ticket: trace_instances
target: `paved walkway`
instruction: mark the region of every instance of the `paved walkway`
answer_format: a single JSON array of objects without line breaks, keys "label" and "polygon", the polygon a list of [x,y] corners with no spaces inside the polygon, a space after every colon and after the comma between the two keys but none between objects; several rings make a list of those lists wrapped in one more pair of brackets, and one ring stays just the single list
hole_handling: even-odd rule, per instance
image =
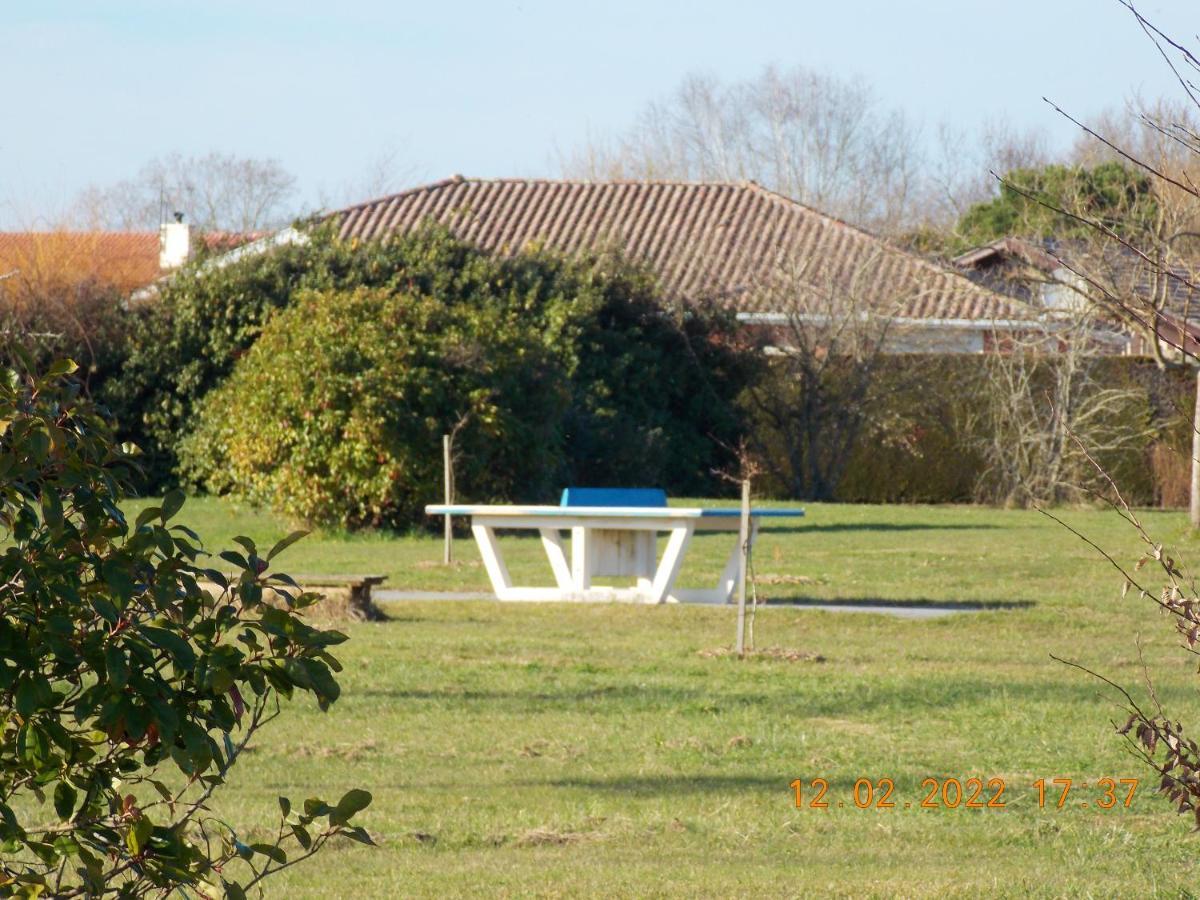
[{"label": "paved walkway", "polygon": [[[905,619],[927,619],[956,614],[985,611],[986,607],[968,604],[928,604],[914,605],[851,603],[818,603],[777,601],[766,605],[777,608],[782,607],[802,608],[834,612],[863,613],[895,617]],[[376,588],[371,596],[376,602],[403,601],[495,601],[494,595],[489,592],[422,591],[408,591]]]}]

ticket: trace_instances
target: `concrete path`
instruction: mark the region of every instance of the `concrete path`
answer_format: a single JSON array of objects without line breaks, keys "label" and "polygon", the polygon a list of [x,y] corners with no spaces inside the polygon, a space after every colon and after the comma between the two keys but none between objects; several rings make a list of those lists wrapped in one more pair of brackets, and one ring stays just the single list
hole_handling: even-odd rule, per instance
[{"label": "concrete path", "polygon": [[[937,605],[927,604],[906,606],[893,604],[885,605],[861,603],[828,603],[788,602],[784,601],[765,604],[774,608],[784,607],[810,609],[832,612],[865,613],[907,619],[927,619],[962,613],[980,612],[987,608],[968,604],[953,604]],[[375,589],[372,594],[374,601],[384,603],[394,601],[495,601],[494,595],[488,592],[424,591],[407,591],[391,589]]]}]

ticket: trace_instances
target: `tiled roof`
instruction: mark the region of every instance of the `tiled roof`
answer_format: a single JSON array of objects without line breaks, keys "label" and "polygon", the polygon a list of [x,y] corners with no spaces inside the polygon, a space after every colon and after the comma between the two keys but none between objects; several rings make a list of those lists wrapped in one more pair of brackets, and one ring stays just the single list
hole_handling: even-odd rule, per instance
[{"label": "tiled roof", "polygon": [[987,266],[998,266],[1001,270],[997,276],[985,282],[997,290],[1018,292],[1029,287],[1030,275],[1010,266],[1023,264],[1030,267],[1048,282],[1074,283],[1076,274],[1090,280],[1098,297],[1107,292],[1136,311],[1156,305],[1166,313],[1200,324],[1200,282],[1200,266],[1178,254],[1165,267],[1150,263],[1129,247],[1102,237],[1092,241],[1044,239],[1039,241],[1016,237],[1006,237],[970,251],[953,260],[954,264],[985,278]]},{"label": "tiled roof", "polygon": [[48,232],[0,232],[0,275],[15,273],[13,277],[27,283],[49,280],[77,282],[87,280],[111,286],[123,292],[128,292],[147,285],[159,277],[159,234],[155,232],[82,232],[52,231]]},{"label": "tiled roof", "polygon": [[[788,313],[786,295],[800,290],[855,289],[863,304],[881,306],[905,317],[972,320],[1028,318],[1031,312],[1014,299],[1003,297],[955,272],[897,248],[871,234],[751,183],[592,182],[507,179],[481,180],[456,177],[333,212],[343,238],[371,239],[410,230],[429,220],[448,226],[457,236],[491,252],[514,253],[535,242],[567,253],[616,247],[633,259],[645,261],[656,271],[670,300],[715,299],[741,312]],[[778,289],[784,268],[792,272],[786,283],[799,286],[787,292]]]}]

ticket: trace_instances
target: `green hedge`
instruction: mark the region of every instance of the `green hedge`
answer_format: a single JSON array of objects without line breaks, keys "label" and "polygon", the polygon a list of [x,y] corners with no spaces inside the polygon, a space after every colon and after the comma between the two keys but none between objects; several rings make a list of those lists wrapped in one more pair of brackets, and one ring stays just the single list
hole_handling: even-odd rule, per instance
[{"label": "green hedge", "polygon": [[[982,374],[987,358],[975,355],[945,356],[893,356],[882,376],[909,387],[890,394],[889,423],[903,423],[898,434],[880,428],[860,439],[835,495],[839,501],[875,503],[908,502],[935,503],[976,501],[981,497],[984,462],[974,449],[979,435],[968,431],[986,397]],[[1189,457],[1195,376],[1190,369],[1159,370],[1149,358],[1109,357],[1092,362],[1100,368],[1096,378],[1105,386],[1130,389],[1141,398],[1130,416],[1154,422],[1156,435],[1135,449],[1100,459],[1131,502],[1152,505],[1162,498],[1161,474],[1153,461],[1157,447],[1176,456]],[[761,483],[765,494],[782,497],[787,493],[768,479]]]}]

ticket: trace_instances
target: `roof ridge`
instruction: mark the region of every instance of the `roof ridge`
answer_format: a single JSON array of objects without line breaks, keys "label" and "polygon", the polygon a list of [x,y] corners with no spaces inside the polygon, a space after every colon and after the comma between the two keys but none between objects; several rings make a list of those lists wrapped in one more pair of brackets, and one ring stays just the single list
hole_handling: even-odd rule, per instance
[{"label": "roof ridge", "polygon": [[617,178],[590,179],[504,176],[491,178],[464,176],[459,173],[445,178],[372,198],[327,212],[318,218],[326,218],[424,192],[429,192],[453,185],[467,183],[484,185],[491,184],[605,185],[683,186],[748,188],[751,184],[765,191],[753,181]]}]

